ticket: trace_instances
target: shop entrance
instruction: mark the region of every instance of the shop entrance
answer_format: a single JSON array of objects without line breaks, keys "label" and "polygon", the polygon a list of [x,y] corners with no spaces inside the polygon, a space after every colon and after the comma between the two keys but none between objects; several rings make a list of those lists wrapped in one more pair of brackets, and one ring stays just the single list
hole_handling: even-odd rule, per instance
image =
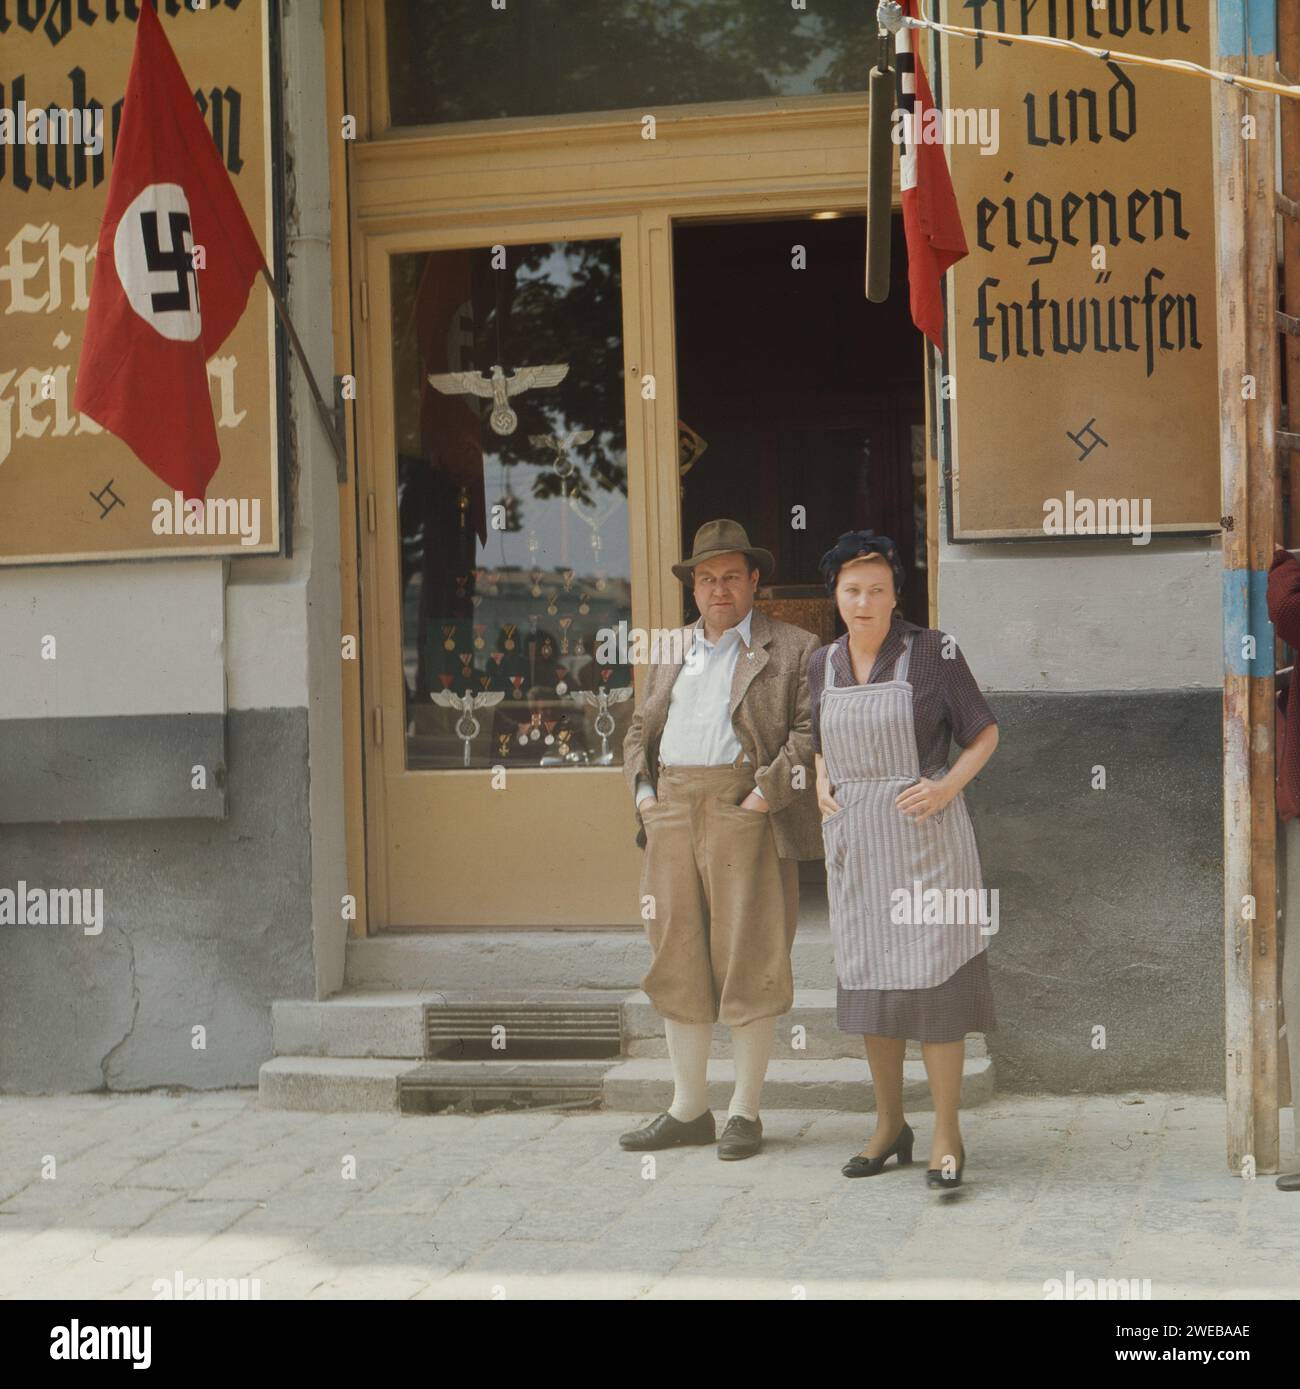
[{"label": "shop entrance", "polygon": [[772,613],[831,639],[841,630],[817,568],[819,558],[846,529],[870,528],[895,539],[910,578],[903,605],[908,619],[927,626],[925,420],[921,337],[909,318],[901,217],[895,219],[893,290],[886,304],[871,304],[862,293],[865,224],[861,215],[823,215],[803,218],[676,224],[673,235],[677,394],[683,441],[682,536],[687,547],[698,525],[714,517],[731,516],[776,557],[774,585],[759,601]]},{"label": "shop entrance", "polygon": [[758,600],[771,613],[832,640],[839,628],[816,562],[844,528],[867,526],[894,537],[916,581],[907,592],[908,615],[926,623],[925,424],[921,341],[907,314],[905,274],[886,305],[869,305],[862,293],[864,225],[860,215],[661,221],[669,254],[657,260],[638,218],[545,223],[525,229],[375,237],[368,244],[370,415],[370,574],[377,629],[370,782],[372,897],[389,929],[479,925],[634,925],[639,857],[621,761],[638,672],[600,654],[602,631],[674,625],[697,615],[670,570],[703,520],[731,516],[777,557],[776,581]]}]

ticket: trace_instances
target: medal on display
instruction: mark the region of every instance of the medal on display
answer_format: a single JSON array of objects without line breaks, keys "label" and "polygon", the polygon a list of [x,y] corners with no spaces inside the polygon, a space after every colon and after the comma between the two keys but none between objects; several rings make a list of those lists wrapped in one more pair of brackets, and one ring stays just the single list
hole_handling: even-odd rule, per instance
[{"label": "medal on display", "polygon": [[559,619],[562,635],[560,650],[562,655],[569,655],[568,630],[572,623],[573,619],[570,615]]},{"label": "medal on display", "polygon": [[524,676],[512,676],[508,678],[512,687],[515,700],[521,699],[521,693],[524,682]]},{"label": "medal on display", "polygon": [[579,613],[584,615],[588,613],[590,609],[589,600],[591,596],[590,592],[584,591],[580,596],[580,600],[578,608]]},{"label": "medal on display", "polygon": [[443,646],[447,651],[455,651],[455,625],[441,627],[444,634]]},{"label": "medal on display", "polygon": [[503,624],[504,644],[504,650],[511,651],[515,649],[515,633],[517,629],[517,624]]},{"label": "medal on display", "polygon": [[558,666],[555,670],[557,681],[555,688],[557,695],[562,697],[567,693],[568,687],[566,682],[568,671],[562,666]]},{"label": "medal on display", "polygon": [[543,720],[543,726],[545,730],[544,743],[549,746],[554,744],[556,740],[554,734],[554,730],[559,722],[557,718],[550,720]]},{"label": "medal on display", "polygon": [[473,629],[474,634],[473,645],[477,650],[483,650],[485,646],[485,641],[484,634],[486,630],[486,625],[482,624],[474,624]]}]

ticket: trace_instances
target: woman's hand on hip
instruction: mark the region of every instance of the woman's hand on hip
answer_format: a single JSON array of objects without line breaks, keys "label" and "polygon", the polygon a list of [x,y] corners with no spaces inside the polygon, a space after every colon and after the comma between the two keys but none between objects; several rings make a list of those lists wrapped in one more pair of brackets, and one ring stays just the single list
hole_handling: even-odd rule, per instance
[{"label": "woman's hand on hip", "polygon": [[923,777],[898,796],[894,802],[900,812],[915,823],[920,823],[941,812],[953,798],[956,791],[942,783]]}]

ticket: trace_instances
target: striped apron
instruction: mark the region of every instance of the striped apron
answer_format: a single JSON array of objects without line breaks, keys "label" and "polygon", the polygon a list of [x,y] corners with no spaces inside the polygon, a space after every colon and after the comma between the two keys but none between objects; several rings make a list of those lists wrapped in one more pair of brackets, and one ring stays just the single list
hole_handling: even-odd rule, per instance
[{"label": "striped apron", "polygon": [[[826,686],[820,706],[820,738],[831,791],[841,808],[822,821],[831,929],[838,980],[843,989],[925,989],[943,982],[988,945],[989,936],[981,931],[982,873],[973,830],[962,791],[942,811],[917,825],[894,805],[896,797],[920,778],[912,712],[912,687],[906,678],[914,634],[908,633],[892,680],[864,685],[836,686],[833,661],[826,661]],[[946,766],[927,771],[931,779],[942,779]]]}]

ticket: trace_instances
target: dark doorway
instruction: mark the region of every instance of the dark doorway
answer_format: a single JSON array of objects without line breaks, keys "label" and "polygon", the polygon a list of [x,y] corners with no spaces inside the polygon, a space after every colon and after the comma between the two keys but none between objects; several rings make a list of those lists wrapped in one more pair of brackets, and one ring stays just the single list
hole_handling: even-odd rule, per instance
[{"label": "dark doorway", "polygon": [[[816,563],[843,530],[867,527],[895,539],[909,574],[902,607],[909,620],[928,626],[925,533],[923,338],[910,319],[902,219],[894,217],[891,297],[883,304],[868,303],[863,290],[865,218],[842,217],[677,225],[673,235],[678,403],[687,468],[682,480],[682,533],[686,547],[702,522],[725,515],[743,523],[752,539],[777,556],[776,578],[763,606],[830,639],[841,630]],[[805,247],[806,269],[792,268],[795,246]],[[791,525],[798,505],[806,509],[806,529]],[[703,441],[703,451],[690,462],[692,432]]]}]

